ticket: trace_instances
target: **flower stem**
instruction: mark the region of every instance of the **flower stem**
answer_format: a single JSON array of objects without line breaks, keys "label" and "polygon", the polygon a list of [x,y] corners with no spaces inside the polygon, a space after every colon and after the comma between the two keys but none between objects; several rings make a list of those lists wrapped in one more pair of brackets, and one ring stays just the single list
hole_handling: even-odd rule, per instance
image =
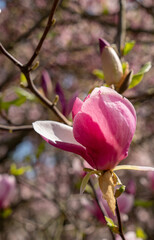
[{"label": "flower stem", "polygon": [[118,204],[116,199],[116,213],[118,222],[119,232],[120,237],[121,235],[122,240],[126,240],[123,233],[122,226],[121,218],[119,209]]},{"label": "flower stem", "polygon": [[[103,204],[100,204],[96,191],[93,184],[92,180],[90,178],[89,183],[93,191],[95,199],[97,203],[97,204],[101,211],[103,215],[104,216],[108,216],[108,213],[107,215],[105,208],[101,205]],[[109,228],[110,233],[112,237],[112,240],[115,240],[115,237],[111,229]]]}]

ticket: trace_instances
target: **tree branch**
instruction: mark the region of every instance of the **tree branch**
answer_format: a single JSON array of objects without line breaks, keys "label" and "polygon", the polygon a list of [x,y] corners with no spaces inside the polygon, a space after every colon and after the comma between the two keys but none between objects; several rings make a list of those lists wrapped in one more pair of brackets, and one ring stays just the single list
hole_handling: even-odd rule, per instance
[{"label": "tree branch", "polygon": [[154,15],[154,6],[153,5],[149,6],[148,7],[142,4],[141,1],[137,0],[136,0],[137,4],[143,9],[147,11],[151,16],[152,14],[152,18]]},{"label": "tree branch", "polygon": [[152,92],[148,92],[138,95],[126,97],[135,104],[136,103],[140,102],[144,102],[144,101],[152,99],[154,96],[154,91],[150,91]]},{"label": "tree branch", "polygon": [[20,63],[22,62],[20,62],[15,58],[5,49],[1,43],[0,44],[0,49],[3,54],[11,61],[18,67],[21,69],[23,66],[24,65]]},{"label": "tree branch", "polygon": [[[94,194],[95,199],[99,208],[100,208],[100,212],[101,211],[103,216],[108,216],[108,215],[105,209],[102,205],[102,203],[101,205],[97,195],[96,191],[93,184],[92,180],[90,178],[89,182]],[[110,233],[112,237],[112,240],[115,240],[115,237],[111,229],[109,228]]]},{"label": "tree branch", "polygon": [[120,237],[121,235],[122,240],[126,240],[123,233],[121,220],[120,213],[118,206],[117,199],[116,202],[116,213],[118,222],[119,232]]},{"label": "tree branch", "polygon": [[4,45],[0,44],[0,48],[3,54],[18,67],[25,76],[27,80],[28,85],[27,88],[31,90],[31,92],[35,94],[45,106],[46,106],[55,113],[55,114],[61,121],[70,126],[73,124],[58,110],[58,109],[55,105],[55,104],[50,101],[38,91],[33,82],[30,76],[30,71],[32,70],[32,66],[33,62],[38,55],[46,37],[52,25],[53,21],[53,16],[57,6],[59,2],[59,0],[54,0],[50,13],[46,27],[38,44],[32,56],[28,62],[28,63],[24,65],[22,64],[15,58],[10,54],[7,51],[3,46]]},{"label": "tree branch", "polygon": [[14,126],[9,126],[0,124],[0,130],[7,131],[11,132],[10,133],[19,131],[23,130],[21,131],[25,130],[29,130],[33,129],[32,125],[28,125]]},{"label": "tree branch", "polygon": [[121,51],[124,46],[125,42],[126,28],[126,16],[125,9],[126,1],[124,0],[119,0],[119,8],[120,6],[119,13],[119,20],[118,24],[117,39],[117,45],[119,53],[120,58],[121,56]]},{"label": "tree branch", "polygon": [[42,46],[47,35],[53,23],[53,18],[54,14],[59,2],[59,0],[55,0],[53,3],[53,6],[52,6],[50,14],[48,20],[46,27],[38,44],[31,58],[27,64],[25,65],[28,67],[30,67],[35,59],[38,55]]}]

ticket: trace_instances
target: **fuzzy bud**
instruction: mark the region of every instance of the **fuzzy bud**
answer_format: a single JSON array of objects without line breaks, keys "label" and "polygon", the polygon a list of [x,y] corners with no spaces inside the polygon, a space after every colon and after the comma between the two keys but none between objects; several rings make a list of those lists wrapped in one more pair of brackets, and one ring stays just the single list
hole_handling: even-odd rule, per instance
[{"label": "fuzzy bud", "polygon": [[108,85],[112,85],[113,84],[116,86],[120,82],[123,75],[123,71],[121,62],[116,52],[105,40],[99,39],[101,55],[102,59],[102,67],[104,74],[105,80]]}]

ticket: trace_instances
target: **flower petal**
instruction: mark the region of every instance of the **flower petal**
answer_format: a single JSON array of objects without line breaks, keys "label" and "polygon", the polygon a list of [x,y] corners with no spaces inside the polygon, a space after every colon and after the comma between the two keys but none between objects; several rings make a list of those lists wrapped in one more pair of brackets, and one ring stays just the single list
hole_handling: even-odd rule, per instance
[{"label": "flower petal", "polygon": [[[116,165],[123,159],[127,156],[129,146],[136,128],[136,116],[135,111],[133,107],[129,101],[113,90],[105,87],[95,88],[91,94],[89,98],[84,101],[80,111],[76,115],[74,119],[73,130],[74,136],[77,141],[81,144],[85,146],[88,154],[94,159],[95,164],[94,168],[101,170],[106,170],[112,168]],[[125,129],[125,131],[121,130]]]},{"label": "flower petal", "polygon": [[107,142],[99,127],[99,125],[95,122],[93,120],[88,114],[82,113],[81,112],[76,115],[74,119],[73,130],[74,136],[76,140],[84,146],[86,147],[87,154],[94,160],[92,161],[88,162],[93,168],[101,170],[106,170],[111,168],[115,165],[114,160],[118,159],[117,158],[117,154],[113,146],[112,146],[108,143]]},{"label": "flower petal", "polygon": [[110,44],[105,40],[100,38],[99,41],[100,53],[102,54],[103,51],[106,46],[110,46]]},{"label": "flower petal", "polygon": [[83,102],[77,97],[74,103],[72,111],[72,117],[74,120],[75,115],[79,112],[82,106]]},{"label": "flower petal", "polygon": [[65,124],[53,121],[37,121],[33,123],[33,127],[35,131],[41,135],[45,141],[54,146],[63,150],[75,153],[81,156],[86,159],[86,153],[85,148],[76,141],[73,135],[73,131],[72,127],[65,125]]}]

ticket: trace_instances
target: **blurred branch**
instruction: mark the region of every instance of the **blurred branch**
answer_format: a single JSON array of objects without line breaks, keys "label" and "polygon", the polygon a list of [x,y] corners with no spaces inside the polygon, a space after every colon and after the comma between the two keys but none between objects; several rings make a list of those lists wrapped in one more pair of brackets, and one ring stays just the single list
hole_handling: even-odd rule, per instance
[{"label": "blurred branch", "polygon": [[[42,22],[48,17],[49,13],[49,11],[46,11],[43,16],[41,16],[38,20],[29,30],[22,34],[12,43],[7,45],[6,48],[8,50],[12,50],[15,45],[16,44],[29,37],[37,28],[41,26]],[[102,19],[102,15],[91,16],[91,15],[85,12],[80,15],[84,17],[83,18],[95,21],[104,25],[105,26],[111,27],[115,27],[116,25],[110,21],[104,20]],[[135,29],[131,27],[128,27],[126,30],[131,32],[140,33],[154,34],[154,33],[153,29],[149,30],[148,29],[138,28]],[[65,20],[65,19],[63,20],[58,22],[57,25],[61,25],[76,24],[78,23],[78,21],[74,19],[72,20]],[[62,6],[62,9],[67,11],[72,14],[76,14],[75,13],[79,15],[80,14],[71,9],[66,7]],[[150,12],[152,8],[153,9],[154,9],[153,7],[146,7],[142,4],[137,1],[138,3],[138,4],[142,5],[143,8],[147,10],[148,8]],[[153,43],[152,41],[151,44]],[[141,43],[142,45],[142,42]],[[144,42],[143,43],[144,45]]]},{"label": "blurred branch", "polygon": [[141,138],[137,140],[132,142],[131,145],[133,147],[141,146],[141,144],[143,144],[145,142],[150,140],[151,142],[152,140],[154,137],[154,136],[153,132],[147,136]]},{"label": "blurred branch", "polygon": [[43,104],[47,106],[50,110],[52,110],[59,119],[66,124],[70,126],[73,124],[58,110],[58,109],[55,105],[55,103],[53,103],[50,101],[38,91],[33,82],[30,76],[30,71],[33,70],[34,67],[32,66],[33,62],[38,55],[40,51],[46,37],[53,23],[53,16],[57,6],[59,2],[59,0],[54,0],[50,13],[46,27],[38,44],[32,56],[28,62],[28,63],[24,65],[21,63],[15,58],[4,48],[2,44],[0,44],[0,49],[3,54],[18,67],[25,76],[27,80],[28,85],[27,88],[39,98]]},{"label": "blurred branch", "polygon": [[[7,138],[9,137],[5,137],[5,135],[3,136],[2,137],[0,141],[0,145],[1,147],[6,146],[8,150],[9,151],[7,151],[3,154],[2,155],[1,157],[0,155],[0,164],[2,164],[8,157],[8,160],[10,160],[9,157],[10,152],[14,150],[18,144],[22,142],[22,141],[25,136],[25,132],[24,131],[21,131],[17,132],[11,135],[12,134],[8,135],[12,137]],[[30,129],[28,130],[27,128],[27,131],[30,131]],[[4,131],[6,131],[5,129]],[[7,131],[9,131],[8,129]]]},{"label": "blurred branch", "polygon": [[54,0],[51,10],[48,20],[47,24],[40,40],[31,58],[26,65],[26,67],[29,67],[27,68],[31,67],[32,64],[35,59],[38,55],[42,46],[47,35],[51,27],[54,23],[53,17],[56,9],[58,5],[59,1],[60,0]]},{"label": "blurred branch", "polygon": [[[75,14],[77,14],[82,17],[81,18],[96,22],[102,25],[103,26],[105,26],[114,28],[116,27],[116,23],[115,25],[114,21],[106,19],[105,18],[105,17],[101,15],[103,14],[97,15],[92,14],[94,15],[92,15],[87,12],[83,11],[79,13],[74,10],[74,9],[66,7],[63,6],[62,8],[68,12],[74,15]],[[138,27],[138,28],[127,27],[126,30],[127,31],[134,33],[141,33],[154,34],[154,30],[153,28],[151,29],[146,29]],[[78,23],[78,20],[76,20],[76,23]],[[66,21],[63,21],[63,25],[65,22]],[[74,21],[73,23],[75,23]]]},{"label": "blurred branch", "polygon": [[147,11],[151,16],[152,14],[152,18],[154,15],[154,6],[153,5],[149,6],[148,7],[142,4],[141,1],[137,0],[136,0],[137,4],[143,9]]},{"label": "blurred branch", "polygon": [[20,35],[14,42],[14,43],[9,44],[6,48],[7,50],[11,50],[14,46],[15,44],[20,42],[25,39],[26,39],[33,33],[35,29],[39,28],[44,20],[48,17],[49,13],[49,11],[48,11],[42,16],[41,16],[39,20],[26,32]]},{"label": "blurred branch", "polygon": [[119,19],[118,26],[117,37],[116,42],[117,40],[117,45],[120,58],[121,56],[121,51],[123,48],[125,43],[126,27],[126,14],[125,9],[126,1],[124,0],[119,0],[119,9],[120,7],[119,12]]},{"label": "blurred branch", "polygon": [[33,129],[32,125],[28,125],[18,126],[8,126],[0,124],[0,130],[7,131],[9,131],[11,133],[17,131],[25,130],[29,130]]},{"label": "blurred branch", "polygon": [[20,63],[22,62],[20,62],[15,58],[5,49],[1,43],[0,44],[0,49],[3,54],[11,61],[18,67],[21,69],[23,66],[24,65]]},{"label": "blurred branch", "polygon": [[153,91],[149,93],[144,93],[140,95],[133,96],[127,97],[128,99],[134,103],[142,102],[148,100],[152,99],[154,96],[154,91]]}]

